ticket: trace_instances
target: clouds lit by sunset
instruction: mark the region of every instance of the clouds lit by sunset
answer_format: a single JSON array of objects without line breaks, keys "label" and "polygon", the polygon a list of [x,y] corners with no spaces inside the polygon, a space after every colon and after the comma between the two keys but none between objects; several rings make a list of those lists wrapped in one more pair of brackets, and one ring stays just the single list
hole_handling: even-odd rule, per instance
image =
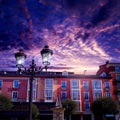
[{"label": "clouds lit by sunset", "polygon": [[0,58],[1,56],[0,63],[0,70],[16,70],[16,64],[14,56],[14,53],[18,51],[19,48],[22,48],[27,55],[26,67],[30,64],[31,60],[34,59],[37,65],[41,65],[41,61],[40,50],[47,44],[49,45],[50,49],[52,49],[54,53],[51,59],[51,65],[50,70],[55,71],[69,71],[81,74],[86,70],[86,74],[95,74],[98,69],[99,65],[104,64],[108,60],[115,62],[120,62],[120,4],[120,0],[48,0],[17,0],[19,1],[13,0],[1,0],[0,3]]}]

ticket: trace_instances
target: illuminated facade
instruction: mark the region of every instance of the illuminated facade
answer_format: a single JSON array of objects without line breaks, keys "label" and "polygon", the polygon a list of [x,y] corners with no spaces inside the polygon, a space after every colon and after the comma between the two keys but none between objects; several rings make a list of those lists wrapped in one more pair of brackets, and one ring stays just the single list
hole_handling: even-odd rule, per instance
[{"label": "illuminated facade", "polygon": [[[68,99],[70,99],[76,102],[77,103],[76,114],[73,114],[72,117],[77,119],[84,120],[94,120],[94,116],[91,111],[91,105],[93,101],[97,98],[102,97],[111,97],[116,100],[120,100],[119,87],[120,81],[119,83],[120,76],[119,71],[116,72],[114,71],[119,69],[117,68],[108,63],[104,65],[101,65],[96,75],[77,75],[71,72],[70,73],[66,72],[42,72],[39,74],[37,74],[33,83],[33,102],[42,103],[47,103],[51,104],[56,102],[56,99],[58,95],[61,99],[61,101]],[[1,72],[0,75],[0,93],[2,93],[10,97],[13,102],[28,102],[29,96],[29,76],[27,76],[23,74],[19,74],[15,72]]]}]

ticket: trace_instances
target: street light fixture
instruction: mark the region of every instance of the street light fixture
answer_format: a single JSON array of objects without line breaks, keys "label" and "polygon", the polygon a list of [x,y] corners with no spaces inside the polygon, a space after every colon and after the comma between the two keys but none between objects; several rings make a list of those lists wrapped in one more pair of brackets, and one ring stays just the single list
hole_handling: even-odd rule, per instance
[{"label": "street light fixture", "polygon": [[50,57],[53,53],[53,51],[49,49],[49,47],[47,44],[40,52],[41,54],[44,66],[45,67],[41,67],[40,65],[39,69],[34,62],[34,59],[33,59],[31,64],[30,64],[29,68],[26,68],[24,65],[25,60],[27,57],[26,53],[25,55],[22,49],[19,50],[19,52],[15,53],[15,57],[17,62],[18,72],[20,73],[22,72],[26,74],[30,75],[30,79],[29,83],[30,85],[29,100],[29,120],[32,120],[32,98],[33,92],[32,94],[33,88],[33,82],[35,75],[35,74],[40,73],[44,68],[47,72],[48,65],[50,65],[49,58],[50,60]]}]

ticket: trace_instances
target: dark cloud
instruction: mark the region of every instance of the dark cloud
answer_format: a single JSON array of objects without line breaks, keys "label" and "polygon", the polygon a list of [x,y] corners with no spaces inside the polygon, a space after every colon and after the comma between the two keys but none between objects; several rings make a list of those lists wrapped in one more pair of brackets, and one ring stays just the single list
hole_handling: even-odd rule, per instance
[{"label": "dark cloud", "polygon": [[22,48],[29,49],[27,45],[27,44],[24,43],[21,39],[16,37],[15,35],[11,33],[12,34],[8,33],[2,33],[1,31],[0,36],[0,51],[5,50],[10,50],[14,48],[18,48],[22,46]]},{"label": "dark cloud", "polygon": [[92,3],[96,1],[97,0],[62,0],[66,2],[64,2],[68,7],[72,8],[73,6],[73,8],[80,5],[87,5]]},{"label": "dark cloud", "polygon": [[66,0],[66,5],[67,3],[68,7],[72,8],[70,7],[76,7],[76,6],[78,2],[78,0]]},{"label": "dark cloud", "polygon": [[93,25],[94,26],[98,25],[99,23],[108,19],[109,19],[109,18],[113,11],[112,10],[116,5],[116,0],[108,0],[108,2],[100,8],[100,9],[97,14],[94,15],[92,20],[91,21],[91,22]]},{"label": "dark cloud", "polygon": [[62,70],[71,69],[75,69],[72,67],[58,67],[52,66],[48,69],[52,69],[56,70],[54,69],[58,70]]}]

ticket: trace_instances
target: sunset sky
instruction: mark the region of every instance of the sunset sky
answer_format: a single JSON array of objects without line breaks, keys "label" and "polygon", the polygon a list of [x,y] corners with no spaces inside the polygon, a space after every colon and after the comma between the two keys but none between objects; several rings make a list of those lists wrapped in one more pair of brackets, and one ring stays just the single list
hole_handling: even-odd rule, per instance
[{"label": "sunset sky", "polygon": [[78,74],[83,74],[85,69],[87,74],[95,74],[99,67],[99,65],[104,64],[108,60],[112,62],[120,62],[120,0],[0,0],[0,61],[0,70],[16,70],[16,62],[14,57],[14,53],[17,52],[21,47],[27,55],[25,66],[29,67],[28,66],[33,58],[38,66],[42,64],[41,59],[40,52],[45,45],[49,45],[50,49],[52,49],[54,53],[51,59],[51,65],[50,70],[55,71],[55,70],[60,71],[69,71],[74,72]]}]

